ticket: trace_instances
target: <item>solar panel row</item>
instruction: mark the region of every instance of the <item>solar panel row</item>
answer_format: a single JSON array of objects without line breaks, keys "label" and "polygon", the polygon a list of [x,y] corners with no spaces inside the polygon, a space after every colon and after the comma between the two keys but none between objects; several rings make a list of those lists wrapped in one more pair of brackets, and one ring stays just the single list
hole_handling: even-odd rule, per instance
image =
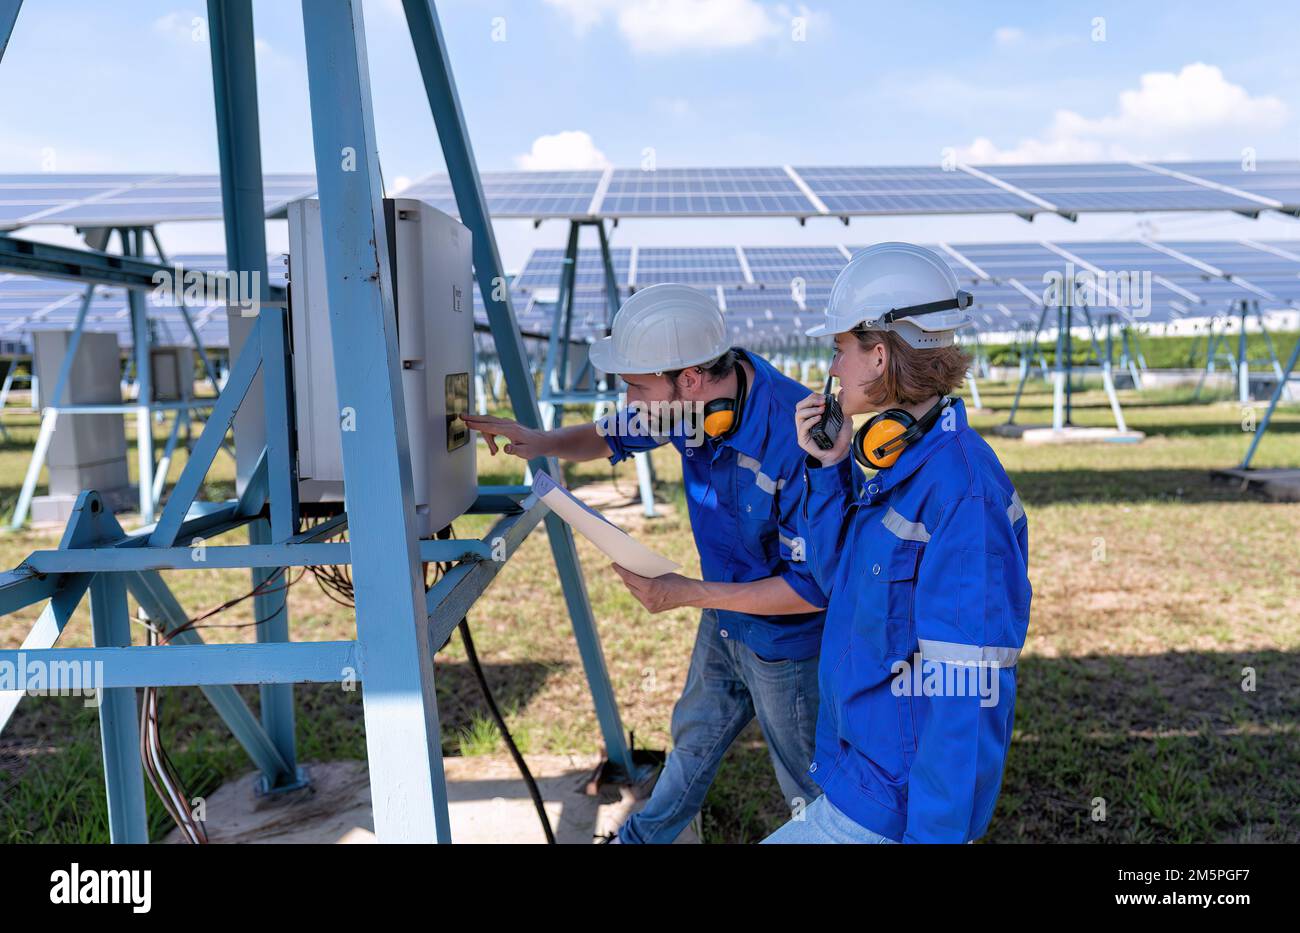
[{"label": "solar panel row", "polygon": [[[495,218],[558,218],[698,216],[847,216],[910,214],[1014,213],[1028,216],[1042,212],[1230,210],[1250,214],[1272,209],[1300,215],[1300,159],[1258,162],[1136,162],[974,166],[782,166],[485,172],[479,177],[490,212]],[[0,230],[43,222],[85,226],[138,225],[221,218],[220,181],[216,175],[134,174],[50,174],[0,175]],[[287,202],[315,193],[311,174],[270,174],[263,179],[267,216],[282,216]],[[434,173],[395,194],[420,199],[453,215],[458,213],[449,177]]]},{"label": "solar panel row", "polygon": [[[944,245],[940,248],[957,277],[976,294],[975,318],[990,327],[1012,320],[1031,323],[1067,278],[1075,283],[1078,303],[1090,305],[1096,315],[1114,314],[1153,322],[1224,312],[1235,300],[1259,300],[1269,307],[1300,302],[1300,251],[1293,244],[1246,241],[1205,241],[1154,243],[1146,241],[1057,242]],[[822,310],[831,280],[860,247],[818,246],[814,247],[769,247],[631,248],[630,264],[636,276],[620,277],[620,285],[639,287],[658,281],[682,281],[721,296],[729,313],[741,310],[761,323]],[[548,283],[542,267],[530,259],[516,283]],[[587,300],[604,302],[600,281],[578,290]],[[642,276],[647,255],[656,274]]]}]

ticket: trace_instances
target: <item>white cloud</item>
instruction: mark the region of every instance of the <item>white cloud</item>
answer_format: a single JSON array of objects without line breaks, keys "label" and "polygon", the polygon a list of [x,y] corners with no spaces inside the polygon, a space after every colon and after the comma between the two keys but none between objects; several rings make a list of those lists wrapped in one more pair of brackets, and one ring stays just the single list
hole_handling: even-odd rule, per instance
[{"label": "white cloud", "polygon": [[546,0],[547,4],[560,10],[571,19],[574,29],[579,35],[583,35],[605,18],[606,14],[617,7],[619,0]]},{"label": "white cloud", "polygon": [[576,32],[581,36],[611,16],[622,36],[636,52],[658,54],[689,50],[711,50],[744,47],[778,36],[787,30],[794,14],[813,22],[818,18],[801,5],[795,13],[783,4],[766,4],[753,0],[545,0],[569,16]]},{"label": "white cloud", "polygon": [[1248,146],[1259,136],[1279,130],[1289,119],[1288,107],[1282,100],[1271,96],[1252,97],[1246,89],[1227,80],[1219,67],[1195,62],[1177,72],[1151,72],[1141,76],[1139,87],[1120,92],[1115,112],[1094,119],[1069,110],[1058,110],[1046,130],[1037,137],[1021,139],[1014,147],[1003,148],[984,136],[958,151],[961,159],[975,163],[1035,162],[1145,158],[1181,158],[1210,146],[1221,146],[1226,136]]},{"label": "white cloud", "polygon": [[1025,40],[1025,34],[1023,30],[1017,27],[1000,27],[994,31],[994,39],[996,44],[1001,47],[1009,47],[1014,46]]},{"label": "white cloud", "polygon": [[524,170],[570,170],[603,168],[611,164],[603,152],[597,148],[591,136],[586,131],[570,130],[539,137],[533,141],[530,152],[514,157],[517,167]]},{"label": "white cloud", "polygon": [[1087,34],[1034,34],[1016,26],[1002,26],[993,31],[993,42],[999,50],[1007,51],[1044,53],[1057,51],[1063,48],[1083,43],[1087,39]]}]

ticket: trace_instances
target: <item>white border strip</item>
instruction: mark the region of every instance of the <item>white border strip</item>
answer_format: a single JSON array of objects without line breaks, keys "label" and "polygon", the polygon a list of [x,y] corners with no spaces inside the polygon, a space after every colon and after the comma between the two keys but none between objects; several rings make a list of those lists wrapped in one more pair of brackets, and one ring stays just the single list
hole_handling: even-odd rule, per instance
[{"label": "white border strip", "polygon": [[831,214],[827,207],[790,165],[782,165],[783,170],[816,209],[819,214],[826,215]]},{"label": "white border strip", "polygon": [[1153,280],[1168,289],[1185,298],[1198,304],[1206,303],[1202,297],[1175,283],[1161,275],[1153,275]]},{"label": "white border strip", "polygon": [[[1104,270],[1085,259],[1049,241],[1040,240],[1038,244],[1070,262],[1076,264],[1099,278],[1104,282],[1106,275]],[[1118,308],[1120,298],[1102,285],[1101,290],[1109,300],[1115,303],[1115,307]]]},{"label": "white border strip", "polygon": [[734,248],[736,255],[744,277],[745,283],[750,284],[754,284],[755,280],[746,256],[741,246],[737,244]]},{"label": "white border strip", "polygon": [[1223,270],[1159,243],[1143,237],[1139,237],[1138,242],[1165,255],[1185,263],[1209,275],[1219,278],[1228,279],[1228,274]]},{"label": "white border strip", "polygon": [[[12,222],[20,227],[39,223],[40,219],[60,212],[77,208],[87,204],[97,203],[146,185],[157,184],[183,177],[174,173],[152,177],[106,190],[85,198],[66,202],[37,211],[19,218]],[[165,203],[165,199],[149,199],[149,203]]]},{"label": "white border strip", "polygon": [[1300,254],[1295,253],[1249,239],[1240,239],[1237,242],[1257,250],[1291,261],[1300,262]]},{"label": "white border strip", "polygon": [[1040,308],[1044,306],[1042,296],[1034,293],[1015,278],[1009,278],[1005,281],[1022,294],[1030,299],[1034,304]]},{"label": "white border strip", "polygon": [[1179,171],[1164,168],[1155,164],[1134,160],[1129,160],[1128,164],[1139,168],[1170,177],[1209,189],[1228,194],[1258,203],[1267,207],[1280,210],[1284,208],[1284,203],[1262,196],[1253,194],[1244,190],[1205,179]]},{"label": "white border strip", "polygon": [[594,193],[588,208],[588,215],[593,216],[598,214],[601,207],[611,181],[614,170],[614,167],[611,165],[606,167]]},{"label": "white border strip", "polygon": [[944,241],[938,244],[942,250],[973,272],[976,276],[985,281],[992,281],[992,277],[984,270],[957,250]]},{"label": "white border strip", "polygon": [[1200,261],[1176,250],[1146,239],[1139,239],[1142,243],[1162,253],[1187,263],[1212,275],[1222,279],[1269,301],[1282,301],[1277,296],[1241,277],[1234,275],[1216,267]]},{"label": "white border strip", "polygon": [[1046,209],[1057,213],[1066,214],[1058,206],[1027,191],[971,166],[958,162],[957,169],[996,186],[1010,193],[1014,194]]}]

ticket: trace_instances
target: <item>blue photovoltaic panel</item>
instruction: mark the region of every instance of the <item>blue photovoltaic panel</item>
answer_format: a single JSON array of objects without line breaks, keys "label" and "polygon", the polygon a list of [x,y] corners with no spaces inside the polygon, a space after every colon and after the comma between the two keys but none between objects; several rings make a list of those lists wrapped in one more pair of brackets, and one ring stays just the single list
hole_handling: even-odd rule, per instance
[{"label": "blue photovoltaic panel", "polygon": [[[531,254],[522,270],[513,281],[513,286],[522,290],[559,288],[563,266],[564,249],[538,249]],[[579,250],[574,283],[579,287],[604,287],[604,266],[598,250]],[[617,280],[621,284],[627,283],[631,252],[631,248],[611,248],[611,259]]]},{"label": "blue photovoltaic panel", "polygon": [[1044,207],[959,169],[948,171],[934,166],[860,167],[795,167],[795,171],[833,214],[927,214],[995,212],[1034,213],[1043,211]]},{"label": "blue photovoltaic panel", "polygon": [[[220,179],[218,175],[134,174],[65,174],[36,175],[0,175],[0,225],[10,229],[31,224],[55,224],[89,226],[124,225],[147,226],[170,221],[219,220],[222,216]],[[274,174],[264,176],[264,200],[268,215],[282,212],[286,202],[314,193],[314,176],[307,174]]]},{"label": "blue photovoltaic panel", "polygon": [[1285,210],[1292,212],[1300,211],[1300,160],[1278,160],[1243,164],[1239,162],[1172,162],[1158,163],[1161,167],[1177,171],[1219,184],[1228,186],[1280,202]]},{"label": "blue photovoltaic panel", "polygon": [[1255,276],[1295,274],[1300,268],[1300,263],[1276,255],[1238,241],[1161,241],[1162,245],[1214,267],[1231,276],[1238,276],[1253,280]]},{"label": "blue photovoltaic panel", "polygon": [[[551,217],[577,217],[587,215],[593,198],[603,175],[600,169],[574,171],[516,172],[482,173],[481,182],[489,211],[493,216],[534,218]],[[398,192],[396,196],[421,200],[452,216],[459,216],[449,178],[445,175],[434,175]]]},{"label": "blue photovoltaic panel", "polygon": [[801,278],[807,283],[832,281],[847,262],[843,253],[836,247],[743,247],[742,249],[756,283],[789,286],[794,279]]},{"label": "blue photovoltaic panel", "polygon": [[750,168],[664,168],[648,171],[633,169],[615,169],[601,205],[600,215],[612,217],[635,216],[760,216],[764,215],[797,216],[816,215],[818,211],[783,169],[774,167]]},{"label": "blue photovoltaic panel", "polygon": [[1253,289],[1261,289],[1282,303],[1294,299],[1300,291],[1300,263],[1239,241],[1164,241],[1164,245],[1194,259],[1214,267],[1230,277],[1238,288],[1240,298],[1269,304],[1270,300]]},{"label": "blue photovoltaic panel", "polygon": [[[1139,242],[1097,242],[1059,243],[1060,247],[1085,260],[1109,276],[1122,272],[1130,276],[1149,273],[1152,278],[1153,314],[1166,307],[1182,308],[1194,316],[1219,313],[1223,308],[1238,300],[1258,298],[1257,294],[1234,282],[1215,277],[1198,267]],[[1216,267],[1223,268],[1215,261],[1227,258],[1244,247],[1234,241],[1198,241],[1182,252]],[[1161,280],[1167,280],[1176,287],[1166,287]],[[1174,243],[1166,241],[1165,246],[1178,249]],[[1190,300],[1184,292],[1196,296]],[[1262,282],[1256,282],[1264,288],[1269,287]]]},{"label": "blue photovoltaic panel", "polygon": [[[0,273],[0,340],[16,339],[35,329],[72,329],[79,311],[87,286],[70,281],[47,279],[16,274]],[[86,326],[93,331],[112,331],[118,333],[120,345],[131,345],[130,316],[126,290],[118,286],[98,285],[86,318]],[[145,293],[145,307],[162,343],[172,345],[191,345],[192,341],[179,310],[168,303],[155,304],[152,293]],[[191,317],[206,347],[227,347],[228,343],[226,307],[222,305],[191,304],[189,308]],[[183,270],[213,272],[225,269],[225,257],[220,254],[180,254],[169,258],[169,265],[180,264]],[[286,284],[286,257],[282,254],[268,256],[268,274],[271,286]]]},{"label": "blue photovoltaic panel", "polygon": [[[607,190],[600,189],[607,170],[483,172],[480,177],[491,214],[506,218],[569,218],[639,216],[815,216],[824,211],[835,216],[931,214],[988,212],[1034,214],[1046,207],[958,167],[949,172],[935,166],[805,166],[794,170],[816,201],[780,166],[730,168],[614,169]],[[29,173],[0,175],[0,229],[43,223],[95,226],[116,224],[145,226],[170,221],[220,219],[220,179],[214,174],[75,174]],[[1128,162],[983,166],[977,170],[1050,203],[1063,212],[1116,211],[1233,210],[1254,214],[1271,205]],[[1275,201],[1284,212],[1300,213],[1300,160],[1260,161],[1247,169],[1237,162],[1167,162],[1159,166]],[[282,218],[287,202],[314,194],[314,177],[308,173],[280,173],[263,176],[267,216]],[[457,212],[448,177],[435,173],[394,194],[420,199],[455,216]]]},{"label": "blue photovoltaic panel", "polygon": [[1253,201],[1127,163],[1092,163],[1088,164],[1054,164],[978,166],[980,171],[1049,202],[1063,212],[1154,211],[1187,210],[1232,210],[1259,211],[1260,205]]},{"label": "blue photovoltaic panel", "polygon": [[711,247],[665,248],[643,247],[638,249],[635,284],[638,288],[658,283],[671,282],[698,285],[737,284],[745,282],[745,278],[736,250],[730,247]]}]

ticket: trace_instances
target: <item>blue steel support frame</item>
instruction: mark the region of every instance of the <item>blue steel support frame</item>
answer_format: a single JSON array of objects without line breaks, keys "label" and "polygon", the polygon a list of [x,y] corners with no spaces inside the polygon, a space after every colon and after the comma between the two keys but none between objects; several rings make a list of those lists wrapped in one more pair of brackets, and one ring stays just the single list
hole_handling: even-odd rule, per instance
[{"label": "blue steel support frame", "polygon": [[1251,468],[1251,462],[1263,437],[1267,431],[1274,413],[1287,387],[1288,381],[1300,358],[1300,340],[1298,338],[1287,363],[1283,370],[1270,400],[1268,407],[1253,436],[1250,444],[1241,464],[1240,469],[1246,470]]},{"label": "blue steel support frame", "polygon": [[22,4],[22,0],[0,0],[0,61],[2,61],[18,15]]},{"label": "blue steel support frame", "polygon": [[[287,364],[282,344],[274,364],[266,358],[271,315],[260,316],[157,523],[126,534],[92,491],[81,494],[59,550],[39,552],[0,579],[0,614],[49,600],[22,648],[0,651],[0,665],[101,665],[103,748],[113,841],[146,841],[146,831],[134,689],[146,686],[198,685],[264,774],[294,774],[293,760],[283,754],[286,733],[256,719],[230,684],[284,685],[359,680],[365,684],[366,723],[377,831],[381,841],[449,838],[433,678],[433,652],[504,565],[497,547],[504,541],[507,560],[533,527],[545,520],[611,763],[628,776],[636,776],[605,667],[571,534],[526,487],[481,487],[471,513],[505,514],[482,540],[417,541],[411,517],[411,484],[399,374],[378,169],[359,0],[313,0],[305,18],[315,147],[327,239],[326,262],[334,346],[347,349],[336,362],[339,398],[356,412],[356,432],[344,432],[344,463],[349,512],[300,533],[280,537],[274,530],[276,488],[271,448],[263,449],[248,472],[238,499],[220,503],[196,501],[205,475],[258,373]],[[132,646],[127,590],[151,619],[174,631],[187,617],[158,571],[244,566],[265,571],[310,563],[352,563],[357,605],[357,641],[288,643],[280,631],[253,644],[205,645],[193,629],[174,635],[165,646]],[[537,425],[537,403],[506,290],[493,291],[491,281],[504,282],[433,9],[425,4],[426,29],[411,21],[417,49],[437,51],[438,63],[421,62],[427,81],[445,81],[447,93],[433,104],[463,208],[477,232],[475,264],[490,301],[493,329],[520,420]],[[61,631],[88,590],[96,645],[88,649],[54,648]],[[185,545],[250,525],[250,535],[266,537],[266,506],[272,507],[270,542],[196,549]],[[425,593],[419,561],[458,561],[438,586]],[[338,158],[355,140],[356,171],[343,170]],[[18,701],[0,693],[0,729]],[[347,526],[352,534],[348,543],[320,543]],[[534,466],[555,469],[554,461],[539,459]]]},{"label": "blue steel support frame", "polygon": [[[138,751],[140,744],[138,709],[135,688],[109,687],[100,684],[99,713],[104,772],[109,810],[110,838],[113,843],[148,843],[143,771]],[[98,648],[131,646],[131,627],[125,582],[121,576],[102,574],[94,576],[90,585],[90,604],[94,645]],[[97,493],[79,497],[76,530],[70,543],[74,547],[101,543],[113,537],[105,525],[114,524]]]},{"label": "blue steel support frame", "polygon": [[406,433],[382,187],[373,119],[361,0],[304,0],[303,8],[316,171],[321,210],[328,302],[339,404],[352,412],[355,429],[341,432],[345,485],[347,491],[358,639],[364,649],[369,677],[363,693],[372,799],[387,804],[374,810],[375,830],[380,839],[395,841],[451,841],[434,679],[433,650],[428,631],[424,584],[413,517],[413,487]]},{"label": "blue steel support frame", "polygon": [[[530,428],[542,427],[534,386],[510,301],[510,297],[439,20],[432,0],[403,0],[407,22],[462,222],[472,231],[475,272],[505,376],[515,418]],[[570,527],[550,513],[544,520],[610,762],[628,780],[637,776],[610,680]],[[537,458],[529,463],[533,473],[544,469],[556,476],[561,476],[552,458]]]},{"label": "blue steel support frame", "polygon": [[[245,440],[240,468],[241,480],[264,444],[267,449],[273,539],[282,541],[294,532],[297,487],[289,446],[289,378],[286,367],[285,313],[280,306],[269,304],[263,191],[254,42],[251,0],[208,0],[209,28],[228,268],[234,272],[258,273],[260,310],[257,321],[270,324],[259,331],[264,367],[261,384],[254,387],[245,410],[254,417],[259,406],[265,410],[264,425],[236,425],[236,448]],[[237,350],[232,339],[232,354]]]},{"label": "blue steel support frame", "polygon": [[[296,473],[290,449],[290,376],[287,366],[286,315],[283,308],[268,303],[269,292],[253,22],[251,0],[208,0],[209,33],[222,183],[223,208],[228,268],[237,274],[247,272],[258,287],[259,312],[256,332],[263,362],[260,383],[251,385],[253,418],[259,402],[264,411],[265,429],[259,433],[254,426],[239,425],[237,432],[264,438],[270,521],[256,520],[249,525],[250,546],[285,540],[296,531],[297,495]],[[301,787],[306,779],[296,766],[293,688],[290,684],[263,685],[260,700],[263,722],[288,770],[262,774],[263,791],[281,791]],[[289,639],[287,593],[281,589],[254,598],[255,618],[269,620],[256,627],[258,641],[286,643]],[[254,568],[251,580],[256,587],[274,571]],[[256,450],[238,452],[246,460],[257,456]]]}]

